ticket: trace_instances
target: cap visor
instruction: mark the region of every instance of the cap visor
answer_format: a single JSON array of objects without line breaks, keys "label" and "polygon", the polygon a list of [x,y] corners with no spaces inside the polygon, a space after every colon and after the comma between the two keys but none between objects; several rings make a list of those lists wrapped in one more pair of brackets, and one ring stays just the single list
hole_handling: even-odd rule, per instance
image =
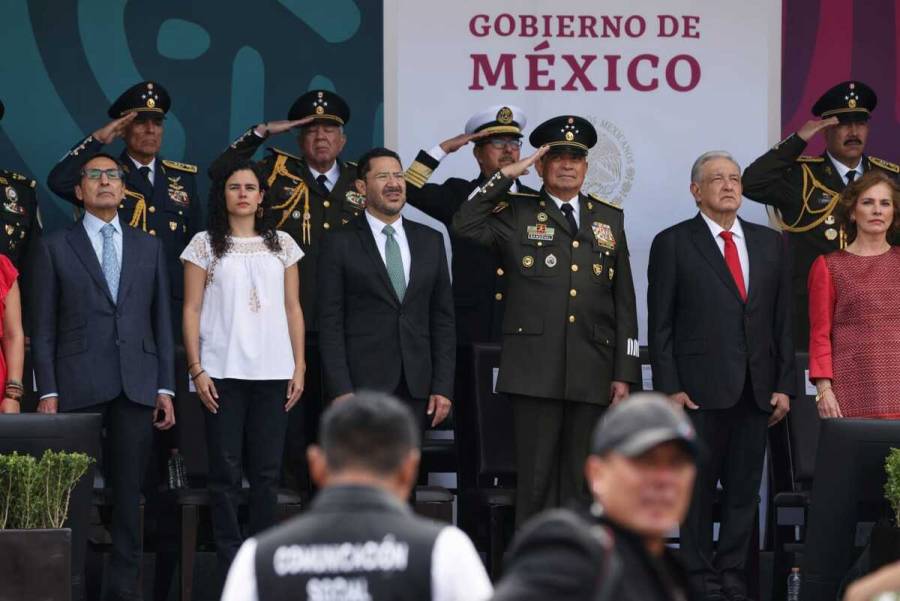
[{"label": "cap visor", "polygon": [[612,450],[628,457],[636,457],[661,444],[672,441],[682,443],[689,452],[695,459],[699,456],[700,450],[697,439],[688,439],[676,430],[671,428],[646,429],[637,433]]}]

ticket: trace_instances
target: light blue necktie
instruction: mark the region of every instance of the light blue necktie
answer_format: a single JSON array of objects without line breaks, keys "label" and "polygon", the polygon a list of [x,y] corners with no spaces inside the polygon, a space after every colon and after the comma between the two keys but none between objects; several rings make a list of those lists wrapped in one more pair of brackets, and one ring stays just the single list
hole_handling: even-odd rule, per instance
[{"label": "light blue necktie", "polygon": [[397,295],[398,299],[403,300],[406,288],[406,284],[404,270],[401,253],[399,245],[394,236],[395,232],[394,228],[390,225],[385,225],[382,231],[387,237],[385,252],[387,271],[393,287]]},{"label": "light blue necktie", "polygon": [[101,267],[109,288],[110,293],[115,303],[117,296],[120,276],[120,267],[113,237],[115,233],[115,228],[112,224],[108,223],[100,229],[103,238]]}]

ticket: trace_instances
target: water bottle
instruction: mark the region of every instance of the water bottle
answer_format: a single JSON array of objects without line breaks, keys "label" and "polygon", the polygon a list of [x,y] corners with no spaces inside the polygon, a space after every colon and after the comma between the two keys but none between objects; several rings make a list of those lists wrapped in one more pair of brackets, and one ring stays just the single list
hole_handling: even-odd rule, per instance
[{"label": "water bottle", "polygon": [[787,581],[787,601],[800,601],[801,577],[799,567],[793,567]]}]

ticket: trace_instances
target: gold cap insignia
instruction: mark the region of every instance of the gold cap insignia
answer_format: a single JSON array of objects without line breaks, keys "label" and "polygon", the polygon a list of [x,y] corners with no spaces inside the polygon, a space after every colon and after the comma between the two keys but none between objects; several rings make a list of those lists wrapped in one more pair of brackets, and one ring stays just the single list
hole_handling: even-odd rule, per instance
[{"label": "gold cap insignia", "polygon": [[504,106],[498,112],[496,116],[497,122],[505,125],[511,123],[513,119],[513,114],[512,110],[508,107]]},{"label": "gold cap insignia", "polygon": [[320,115],[324,113],[324,107],[320,105],[315,107],[315,113]]},{"label": "gold cap insignia", "polygon": [[567,141],[571,141],[574,139],[574,135],[571,131],[567,131],[565,134],[565,138]]},{"label": "gold cap insignia", "polygon": [[148,98],[146,102],[146,106],[149,108],[154,108],[155,106],[155,100],[151,97],[152,98]]}]

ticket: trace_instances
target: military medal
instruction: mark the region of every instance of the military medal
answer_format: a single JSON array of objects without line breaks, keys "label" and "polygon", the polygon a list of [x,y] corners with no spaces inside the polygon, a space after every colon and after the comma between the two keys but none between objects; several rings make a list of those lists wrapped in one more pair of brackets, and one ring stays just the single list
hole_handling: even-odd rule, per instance
[{"label": "military medal", "polygon": [[175,231],[176,231],[178,226],[177,222],[173,221],[170,221],[169,224],[170,230],[174,232]]},{"label": "military medal", "polygon": [[189,204],[189,196],[180,183],[181,176],[175,177],[168,177],[169,183],[169,187],[168,191],[170,199],[178,205],[184,206]]},{"label": "military medal", "polygon": [[302,215],[300,211],[299,210],[295,210],[291,213],[291,217],[296,220],[300,219]]},{"label": "military medal", "polygon": [[608,276],[609,280],[612,280],[614,276],[614,268],[610,267],[608,270]]},{"label": "military medal", "polygon": [[835,223],[835,219],[833,215],[829,214],[826,218],[824,222],[824,223],[828,225],[832,225]]},{"label": "military medal", "polygon": [[594,263],[592,266],[593,271],[596,276],[600,276],[602,273],[603,268],[601,264]]},{"label": "military medal", "polygon": [[545,224],[539,224],[531,226],[527,226],[527,236],[529,240],[552,241],[554,238],[555,232],[555,228],[549,227]]},{"label": "military medal", "polygon": [[10,212],[22,215],[26,212],[24,210],[18,203],[18,196],[15,189],[11,186],[7,186],[5,189],[5,195],[7,200],[4,204],[4,209]]},{"label": "military medal", "polygon": [[829,241],[833,241],[837,238],[838,234],[837,230],[833,228],[828,228],[825,232],[825,236]]},{"label": "military medal", "polygon": [[598,245],[610,249],[615,249],[616,242],[610,226],[604,223],[594,222],[592,224],[592,231]]},{"label": "military medal", "polygon": [[523,267],[527,268],[531,268],[534,264],[534,258],[531,256],[524,256],[522,259],[522,263]]},{"label": "military medal", "polygon": [[538,222],[543,223],[547,222],[548,218],[547,214],[546,213],[542,211],[537,214],[536,218]]},{"label": "military medal", "polygon": [[552,268],[556,266],[557,264],[557,259],[555,255],[553,254],[548,254],[545,260],[545,264],[548,268]]},{"label": "military medal", "polygon": [[8,236],[12,236],[13,235],[15,230],[14,226],[10,225],[11,224],[6,224],[5,226],[5,230]]},{"label": "military medal", "polygon": [[348,190],[345,195],[347,202],[355,208],[360,209],[364,209],[366,205],[366,200],[365,196],[357,192],[350,190]]}]

